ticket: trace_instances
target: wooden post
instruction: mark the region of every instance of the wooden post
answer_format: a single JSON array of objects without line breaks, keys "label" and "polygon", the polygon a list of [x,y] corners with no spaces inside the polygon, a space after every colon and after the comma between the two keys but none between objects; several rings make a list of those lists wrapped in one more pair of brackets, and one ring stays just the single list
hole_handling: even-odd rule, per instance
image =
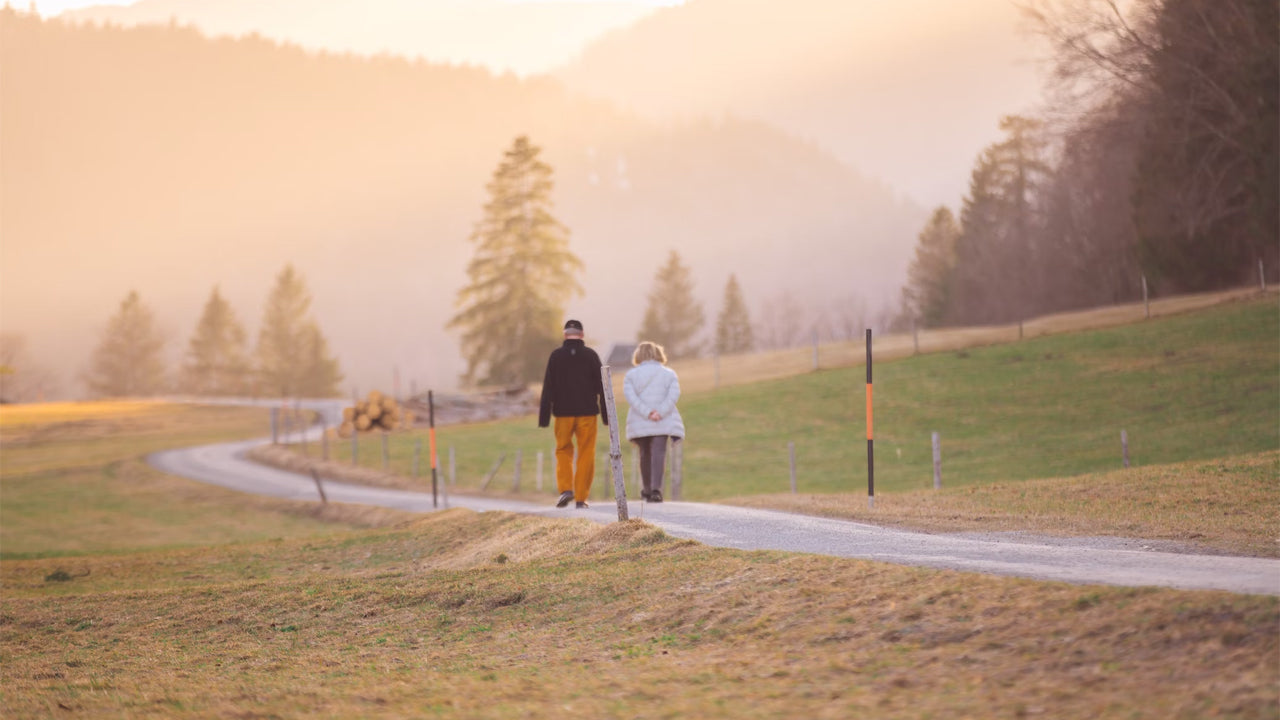
[{"label": "wooden post", "polygon": [[500,456],[482,481],[480,489],[485,491],[506,457],[506,453],[504,451]]},{"label": "wooden post", "polygon": [[383,472],[387,472],[389,468],[389,432],[383,430],[381,434],[382,454],[382,466]]},{"label": "wooden post", "polygon": [[1143,299],[1145,311],[1145,318],[1150,319],[1150,312],[1147,280],[1144,273],[1141,277],[1142,290],[1143,294]]},{"label": "wooden post", "polygon": [[610,440],[609,456],[618,518],[620,522],[628,519],[628,512],[620,444],[618,415],[616,411],[611,374],[611,369],[609,365],[603,365],[601,371],[607,412],[612,421],[608,424]]},{"label": "wooden post", "polygon": [[449,484],[456,486],[456,467],[454,446],[449,446]]},{"label": "wooden post", "polygon": [[686,441],[682,438],[677,440],[673,438],[671,484],[673,500],[682,500],[683,482],[683,449]]},{"label": "wooden post", "polygon": [[327,462],[329,459],[329,437],[327,431],[328,430],[326,422],[322,420],[321,428],[322,426],[321,444],[322,460]]},{"label": "wooden post", "polygon": [[1258,258],[1258,272],[1261,292],[1266,292],[1266,283],[1264,269],[1264,264],[1262,258]]},{"label": "wooden post", "polygon": [[1018,339],[1021,340],[1024,338],[1024,326],[1023,328],[1024,321],[1020,317],[1018,324]]},{"label": "wooden post", "polygon": [[436,438],[434,418],[434,406],[433,391],[428,389],[429,429],[429,458],[432,474],[432,484],[433,508],[438,507],[437,493],[438,489],[437,459],[436,446]]},{"label": "wooden post", "polygon": [[932,438],[933,466],[933,477],[934,489],[941,489],[941,460],[940,437],[938,431],[932,431]]},{"label": "wooden post", "polygon": [[517,449],[515,456],[514,463],[513,484],[512,488],[513,492],[518,492],[520,487],[522,460],[523,453],[522,449]]},{"label": "wooden post", "polygon": [[873,433],[873,412],[872,349],[872,329],[866,328],[866,415],[868,486],[868,509],[874,509],[874,456]]},{"label": "wooden post", "polygon": [[419,476],[419,472],[421,449],[421,438],[417,438],[415,439],[412,463],[412,477],[415,481]]},{"label": "wooden post", "polygon": [[309,457],[308,443],[307,438],[307,432],[309,429],[309,424],[300,421],[300,439],[304,457]]},{"label": "wooden post", "polygon": [[718,350],[713,352],[714,386],[713,384],[713,389],[718,389],[720,384],[720,359]]},{"label": "wooden post", "polygon": [[358,452],[359,448],[358,444],[359,434],[359,430],[353,428],[351,440],[351,462],[353,466],[358,465]]},{"label": "wooden post", "polygon": [[273,406],[270,413],[272,444],[274,445],[278,444],[279,408]]},{"label": "wooden post", "polygon": [[543,490],[543,468],[544,454],[542,451],[538,451],[536,461],[536,490],[540,492]]},{"label": "wooden post", "polygon": [[789,441],[788,446],[790,470],[790,487],[792,495],[797,493],[797,481],[796,464],[795,445],[794,441]]},{"label": "wooden post", "polygon": [[1127,469],[1130,465],[1128,447],[1128,443],[1127,432],[1122,429],[1121,433],[1122,455],[1122,466]]},{"label": "wooden post", "polygon": [[310,469],[310,473],[314,481],[321,499],[322,503],[327,504],[327,498],[323,488],[321,480],[315,468],[314,467]]},{"label": "wooden post", "polygon": [[813,371],[817,371],[819,368],[819,343],[818,334],[815,328],[812,332],[812,367]]},{"label": "wooden post", "polygon": [[915,319],[914,315],[911,319],[911,325],[913,344],[913,354],[919,354],[918,330],[916,317]]}]

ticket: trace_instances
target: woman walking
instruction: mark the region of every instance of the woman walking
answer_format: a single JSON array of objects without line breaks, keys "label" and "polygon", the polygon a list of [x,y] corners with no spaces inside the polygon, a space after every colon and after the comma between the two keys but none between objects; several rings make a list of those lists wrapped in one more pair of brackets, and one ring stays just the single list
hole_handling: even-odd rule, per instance
[{"label": "woman walking", "polygon": [[656,343],[645,341],[639,344],[633,354],[633,369],[627,372],[624,381],[624,390],[629,406],[626,424],[626,438],[635,443],[639,450],[639,462],[643,488],[640,497],[649,502],[663,502],[662,492],[666,450],[670,438],[681,439],[685,433],[682,419],[676,407],[680,394],[680,387],[676,373],[665,365],[667,359],[663,348]]}]

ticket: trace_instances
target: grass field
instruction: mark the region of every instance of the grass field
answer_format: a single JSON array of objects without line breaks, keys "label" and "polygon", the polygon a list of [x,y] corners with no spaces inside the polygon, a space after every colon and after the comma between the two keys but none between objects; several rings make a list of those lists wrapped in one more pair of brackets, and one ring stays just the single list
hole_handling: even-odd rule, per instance
[{"label": "grass field", "polygon": [[261,436],[266,423],[265,409],[127,402],[123,403],[67,403],[25,406],[0,406],[0,558],[118,552],[147,547],[190,546],[335,531],[334,519],[340,529],[378,523],[401,517],[391,511],[329,508],[268,500],[166,476],[144,464],[143,455],[163,449]]},{"label": "grass field", "polygon": [[[0,699],[7,717],[409,717],[520,718],[850,717],[1276,718],[1280,604],[1274,597],[1043,583],[822,557],[715,549],[671,538],[638,520],[601,527],[588,522],[452,510],[393,528],[314,538],[113,556],[5,561],[0,568],[5,593],[0,616]],[[88,573],[62,581],[50,580],[62,569]]]},{"label": "grass field", "polygon": [[[1013,343],[909,357],[875,364],[876,492],[891,493],[932,487],[931,432],[940,432],[945,487],[1071,476],[1120,468],[1122,429],[1128,434],[1131,463],[1137,467],[1266,451],[1280,448],[1280,301],[1271,295],[1114,328],[1049,335]],[[687,392],[679,404],[689,432],[685,454],[684,499],[703,501],[786,491],[789,487],[788,441],[796,444],[799,490],[803,493],[866,493],[865,369],[854,366],[713,391]],[[523,453],[522,490],[533,486],[537,452],[544,452],[544,486],[551,492],[552,437],[531,418],[438,429],[442,468],[450,446],[456,451],[458,486],[475,488],[501,452],[508,456],[491,489],[511,489],[515,452]],[[416,432],[391,437],[391,471],[409,476]],[[359,452],[362,465],[381,468],[381,438],[365,437]],[[596,489],[603,492],[607,435],[601,427]],[[336,443],[331,450],[338,461],[350,459],[347,443]],[[631,468],[631,447],[625,447],[625,466]]]}]

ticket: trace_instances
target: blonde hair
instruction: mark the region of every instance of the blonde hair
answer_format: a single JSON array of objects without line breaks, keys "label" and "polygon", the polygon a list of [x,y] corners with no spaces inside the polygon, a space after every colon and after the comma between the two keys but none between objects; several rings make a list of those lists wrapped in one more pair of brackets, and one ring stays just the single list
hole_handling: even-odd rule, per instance
[{"label": "blonde hair", "polygon": [[637,365],[649,360],[655,360],[665,365],[667,361],[666,355],[662,346],[650,341],[643,341],[635,349],[632,359],[633,365]]}]

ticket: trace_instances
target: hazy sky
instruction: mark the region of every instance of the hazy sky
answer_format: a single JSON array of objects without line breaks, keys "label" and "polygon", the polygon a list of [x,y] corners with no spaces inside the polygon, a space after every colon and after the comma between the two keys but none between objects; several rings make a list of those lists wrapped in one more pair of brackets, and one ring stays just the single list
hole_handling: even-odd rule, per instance
[{"label": "hazy sky", "polygon": [[[108,0],[37,0],[34,4],[41,16],[47,17],[59,14],[64,11],[98,5],[129,5],[134,3]],[[657,6],[666,6],[683,4],[684,0],[630,0]],[[569,0],[577,2],[625,2],[629,0]],[[13,7],[22,8],[27,4],[20,2],[15,2]],[[507,0],[511,2],[520,2],[523,0]]]}]

